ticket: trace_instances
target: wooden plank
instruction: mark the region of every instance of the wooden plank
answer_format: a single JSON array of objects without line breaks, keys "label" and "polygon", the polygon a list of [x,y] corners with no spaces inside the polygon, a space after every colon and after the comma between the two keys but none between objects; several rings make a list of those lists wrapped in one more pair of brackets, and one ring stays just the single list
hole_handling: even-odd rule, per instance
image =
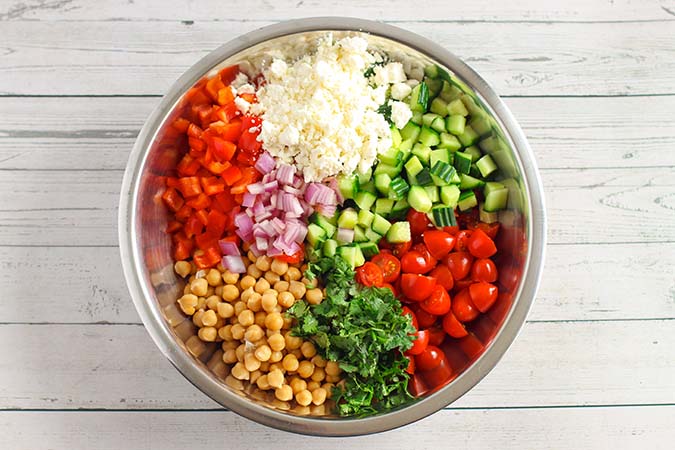
[{"label": "wooden plank", "polygon": [[[675,146],[675,96],[662,97],[562,98],[507,98],[506,102],[523,128],[542,168],[644,167],[675,166],[675,153],[663,150]],[[72,98],[65,101],[59,98],[26,98],[0,97],[0,169],[124,169],[136,135],[150,112],[159,102],[159,98]],[[640,117],[640,124],[636,127],[635,117]]]},{"label": "wooden plank", "polygon": [[[675,238],[675,195],[672,188],[675,178],[675,167],[648,169],[603,169],[542,171],[548,204],[549,226],[549,242],[555,244],[635,242],[673,242]],[[117,209],[122,172],[118,171],[0,171],[0,245],[117,245]],[[636,223],[644,223],[649,225],[638,228]]]},{"label": "wooden plank", "polygon": [[[575,245],[561,245],[548,247],[546,266],[537,299],[527,319],[533,321],[575,320],[606,320],[675,318],[675,284],[672,278],[672,269],[675,265],[675,243],[669,244],[628,244],[579,246]],[[86,247],[0,247],[0,290],[6,298],[25,298],[27,279],[30,283],[30,301],[23,301],[20,308],[0,308],[0,323],[140,323],[126,288],[119,261],[119,250],[115,247],[94,248]],[[67,289],[53,289],[62,285]]]},{"label": "wooden plank", "polygon": [[488,0],[476,0],[458,7],[443,0],[432,0],[425,3],[425,8],[418,8],[413,3],[402,2],[393,7],[386,0],[377,0],[364,3],[358,0],[328,1],[275,1],[253,0],[247,3],[247,8],[223,8],[223,3],[216,0],[199,1],[199,6],[179,1],[165,2],[159,0],[147,1],[137,4],[121,0],[77,0],[50,2],[34,0],[23,1],[13,0],[0,8],[0,20],[48,20],[52,21],[95,20],[185,20],[210,21],[225,18],[249,21],[294,19],[300,17],[322,16],[330,12],[352,17],[365,17],[374,20],[401,21],[415,20],[422,21],[598,21],[671,20],[675,6],[671,0],[648,0],[637,2],[629,0],[567,0],[564,4],[531,0],[516,0],[505,4],[492,2]]},{"label": "wooden plank", "polygon": [[[672,375],[672,349],[675,344],[675,328],[672,320],[601,322],[547,322],[526,324],[517,340],[498,365],[482,382],[453,405],[457,407],[508,407],[566,405],[664,404],[675,403],[675,379]],[[45,408],[49,409],[104,408],[142,409],[147,408],[212,408],[216,405],[181,376],[157,350],[143,327],[134,325],[1,325],[0,333],[0,409]]]},{"label": "wooden plank", "polygon": [[[482,22],[440,23],[401,22],[399,26],[421,34],[455,52],[483,75],[501,95],[613,95],[674,93],[675,61],[671,54],[673,22],[584,23],[486,23]],[[176,22],[16,22],[2,22],[4,56],[0,61],[0,94],[26,95],[43,94],[163,94],[175,79],[202,56],[222,43],[271,22],[196,22],[190,25]]]},{"label": "wooden plank", "polygon": [[[413,425],[386,433],[363,437],[331,440],[333,444],[343,444],[354,450],[413,448],[419,450],[437,450],[440,442],[452,442],[453,447],[480,449],[521,450],[525,436],[530,448],[551,449],[569,448],[594,450],[602,448],[632,448],[669,449],[675,436],[671,427],[675,406],[650,406],[644,407],[600,408],[554,408],[550,409],[441,411]],[[2,412],[0,416],[0,432],[9,448],[64,450],[81,448],[101,450],[117,447],[120,436],[124,436],[124,448],[128,450],[143,450],[159,448],[166,450],[182,450],[199,445],[204,447],[249,450],[267,448],[271,442],[278,448],[327,448],[324,440],[282,432],[262,426],[229,412]]]}]

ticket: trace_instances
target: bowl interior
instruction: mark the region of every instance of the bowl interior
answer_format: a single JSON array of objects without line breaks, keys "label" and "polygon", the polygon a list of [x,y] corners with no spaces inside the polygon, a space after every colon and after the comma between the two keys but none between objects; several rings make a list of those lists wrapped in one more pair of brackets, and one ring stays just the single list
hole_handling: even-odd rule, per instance
[{"label": "bowl interior", "polygon": [[[187,139],[173,130],[170,125],[186,106],[182,96],[198,80],[209,76],[224,67],[237,64],[245,71],[253,73],[275,56],[300,54],[312,48],[317,38],[326,34],[328,30],[289,34],[264,41],[232,54],[218,56],[219,49],[203,69],[180,80],[174,88],[176,96],[167,98],[146,125],[147,137],[143,143],[139,137],[140,154],[133,176],[128,224],[136,277],[141,286],[144,321],[171,338],[159,346],[187,377],[219,402],[240,412],[236,398],[243,397],[255,405],[254,410],[243,411],[246,416],[276,414],[268,403],[244,391],[235,391],[222,382],[230,369],[221,361],[222,351],[217,343],[204,343],[196,336],[197,329],[176,304],[176,299],[182,295],[183,281],[174,274],[170,237],[164,232],[168,221],[168,214],[160,198],[165,186],[165,177],[175,175],[175,166],[187,149]],[[336,39],[350,34],[365,37],[373,49],[387,53],[394,60],[402,61],[407,71],[416,70],[430,64],[437,64],[445,73],[446,79],[474,100],[473,116],[483,118],[475,124],[481,135],[478,145],[483,152],[491,155],[499,168],[499,179],[509,187],[508,209],[499,213],[498,219],[501,224],[496,262],[500,273],[498,301],[489,312],[468,325],[469,335],[461,339],[447,338],[442,347],[453,369],[453,375],[446,385],[431,392],[423,400],[411,400],[411,404],[433,400],[429,410],[440,408],[459,397],[492,368],[510,342],[498,350],[492,358],[476,364],[499,337],[500,332],[512,319],[517,332],[525,316],[511,317],[514,305],[521,301],[531,302],[531,298],[522,301],[520,293],[530,256],[531,228],[531,205],[520,154],[514,148],[514,141],[495,111],[480,94],[469,86],[468,81],[459,76],[455,62],[435,60],[415,48],[386,37],[364,32],[331,30]],[[311,429],[295,428],[269,420],[260,420],[266,423],[301,432]],[[326,421],[351,420],[328,415],[320,419]],[[472,370],[477,372],[462,384],[459,380]],[[186,373],[185,359],[193,366],[193,373]],[[298,411],[281,411],[285,416]],[[203,379],[209,384],[205,389]]]}]

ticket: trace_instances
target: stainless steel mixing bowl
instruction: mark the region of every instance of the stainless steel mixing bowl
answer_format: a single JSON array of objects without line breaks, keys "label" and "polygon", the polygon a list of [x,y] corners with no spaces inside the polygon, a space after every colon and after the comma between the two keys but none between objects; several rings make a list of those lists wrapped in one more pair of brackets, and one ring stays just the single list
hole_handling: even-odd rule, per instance
[{"label": "stainless steel mixing bowl", "polygon": [[[534,299],[544,262],[545,236],[545,217],[542,186],[533,155],[522,131],[505,105],[482,78],[453,54],[436,44],[413,33],[385,24],[360,19],[332,17],[294,20],[266,27],[239,37],[217,49],[196,63],[174,84],[144,125],[131,153],[124,177],[119,212],[119,235],[122,264],[133,301],[149,333],[161,351],[185,377],[207,395],[224,406],[254,421],[284,430],[306,434],[332,436],[359,435],[383,431],[414,422],[452,403],[479,382],[495,365],[515,338]],[[503,176],[510,179],[509,210],[501,213],[500,254],[497,263],[501,273],[510,275],[497,302],[490,312],[467,326],[471,333],[468,338],[444,347],[455,371],[455,377],[449,384],[398,409],[363,418],[311,417],[275,409],[240,391],[233,390],[222,382],[226,371],[216,345],[200,343],[193,324],[176,306],[175,301],[184,284],[174,275],[170,240],[164,231],[167,221],[167,214],[160,199],[164,186],[164,176],[170,174],[181,151],[165,126],[178,113],[181,98],[196,82],[223,67],[237,63],[260,62],[276,50],[301,51],[317,37],[331,31],[337,37],[356,34],[366,38],[371,46],[407,60],[410,65],[439,64],[464,83],[476,102],[488,115],[492,124],[490,135],[481,143],[484,151],[491,153]]]}]

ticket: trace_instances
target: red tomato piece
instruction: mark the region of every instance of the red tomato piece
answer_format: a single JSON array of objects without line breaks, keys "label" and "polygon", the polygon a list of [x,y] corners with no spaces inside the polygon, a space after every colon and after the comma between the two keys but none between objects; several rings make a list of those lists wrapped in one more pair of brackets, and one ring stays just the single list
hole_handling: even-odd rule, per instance
[{"label": "red tomato piece", "polygon": [[411,318],[412,325],[414,326],[416,330],[419,330],[419,328],[416,316],[414,312],[408,307],[403,305],[402,310],[402,315],[409,315]]},{"label": "red tomato piece", "polygon": [[412,241],[407,241],[407,242],[395,244],[391,244],[391,250],[393,255],[399,258],[401,258],[405,253],[409,251],[412,245]]},{"label": "red tomato piece", "polygon": [[470,360],[473,359],[482,353],[484,346],[482,342],[472,333],[468,333],[468,335],[459,341],[459,345],[461,349]]},{"label": "red tomato piece", "polygon": [[439,285],[443,286],[443,288],[449,291],[454,287],[454,279],[452,273],[449,268],[445,265],[437,265],[429,274],[429,276],[434,277]]},{"label": "red tomato piece", "polygon": [[456,240],[455,237],[441,230],[428,230],[424,232],[423,239],[426,246],[433,257],[437,259],[441,259],[447,255],[453,248]]},{"label": "red tomato piece", "polygon": [[493,284],[485,282],[477,282],[469,286],[469,292],[472,302],[480,312],[486,313],[498,298],[498,288]]},{"label": "red tomato piece", "polygon": [[468,240],[467,247],[470,253],[477,258],[488,258],[498,252],[494,242],[485,232],[480,229],[475,229]]},{"label": "red tomato piece", "polygon": [[427,330],[420,330],[413,335],[417,338],[413,342],[411,348],[405,352],[405,356],[412,355],[419,355],[426,350],[429,343],[429,334]]},{"label": "red tomato piece", "polygon": [[471,270],[471,278],[475,281],[494,282],[498,279],[498,274],[496,266],[493,261],[487,258],[482,258],[474,261]]},{"label": "red tomato piece", "polygon": [[405,370],[408,374],[413,375],[415,372],[415,359],[412,357],[408,357],[408,359],[409,363],[407,368]]},{"label": "red tomato piece", "polygon": [[385,288],[390,289],[394,296],[397,297],[398,295],[398,294],[395,287],[390,283],[385,282],[382,287]]},{"label": "red tomato piece", "polygon": [[445,385],[451,380],[453,373],[452,367],[451,366],[444,354],[442,354],[439,364],[433,369],[422,372],[420,374],[428,387],[432,390]]},{"label": "red tomato piece", "polygon": [[401,267],[403,271],[407,273],[418,274],[424,274],[430,271],[434,267],[430,263],[419,251],[411,250],[403,255],[401,259]]},{"label": "red tomato piece", "polygon": [[407,214],[406,220],[410,223],[411,234],[414,236],[419,235],[423,233],[432,226],[431,222],[426,214],[417,211],[412,208],[410,208]]},{"label": "red tomato piece", "polygon": [[473,229],[480,229],[486,233],[491,239],[495,239],[500,229],[500,223],[498,222],[490,223],[490,224],[483,222],[479,222],[474,225]]},{"label": "red tomato piece", "polygon": [[401,264],[399,260],[391,254],[381,253],[372,258],[370,261],[380,267],[383,273],[384,278],[384,282],[389,283],[395,282],[398,278],[400,274],[401,270]]},{"label": "red tomato piece", "polygon": [[473,260],[473,257],[468,252],[455,252],[448,255],[445,260],[446,264],[450,271],[455,281],[464,279],[469,274]]},{"label": "red tomato piece", "polygon": [[356,269],[356,281],[364,286],[371,287],[381,287],[384,283],[384,278],[383,273],[380,267],[375,264],[371,262],[367,262]]},{"label": "red tomato piece", "polygon": [[401,277],[401,289],[404,295],[408,298],[415,301],[422,301],[431,294],[433,288],[436,284],[436,280],[434,278],[416,274],[404,273]]},{"label": "red tomato piece", "polygon": [[499,273],[499,282],[504,289],[509,292],[514,291],[518,285],[520,277],[520,273],[519,269],[511,265],[502,268]]},{"label": "red tomato piece", "polygon": [[465,288],[455,295],[452,304],[452,311],[455,317],[461,322],[468,322],[477,318],[480,312],[472,302],[470,297],[469,290]]},{"label": "red tomato piece", "polygon": [[428,313],[438,316],[446,314],[451,309],[451,299],[446,289],[444,289],[441,285],[437,284],[434,288],[430,296],[422,302],[420,303],[420,307]]},{"label": "red tomato piece", "polygon": [[444,316],[442,324],[444,331],[450,336],[454,338],[462,338],[468,334],[464,326],[455,316],[451,310]]},{"label": "red tomato piece", "polygon": [[472,234],[472,230],[460,230],[456,236],[455,251],[459,252],[463,252],[468,251],[468,241]]},{"label": "red tomato piece", "polygon": [[427,329],[435,325],[437,318],[438,317],[427,312],[418,306],[419,304],[413,304],[413,311],[415,312],[420,329]]},{"label": "red tomato piece", "polygon": [[410,379],[408,383],[408,389],[413,397],[420,397],[424,395],[429,390],[422,379],[418,374],[414,374]]},{"label": "red tomato piece", "polygon": [[441,328],[437,327],[433,327],[428,329],[429,335],[429,345],[440,346],[444,340],[446,335],[445,331]]},{"label": "red tomato piece", "polygon": [[442,359],[445,359],[445,355],[443,353],[438,347],[429,345],[420,354],[415,357],[415,362],[416,370],[420,371],[424,371],[433,370],[441,364]]}]

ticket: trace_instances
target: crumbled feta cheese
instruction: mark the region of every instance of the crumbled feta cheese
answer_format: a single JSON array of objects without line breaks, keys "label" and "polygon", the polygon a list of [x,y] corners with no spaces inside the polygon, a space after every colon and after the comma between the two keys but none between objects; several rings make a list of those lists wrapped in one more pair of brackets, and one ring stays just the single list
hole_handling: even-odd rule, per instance
[{"label": "crumbled feta cheese", "polygon": [[391,119],[395,126],[399,129],[403,128],[408,122],[412,117],[412,113],[409,105],[403,102],[393,100],[389,100],[389,104],[391,107]]},{"label": "crumbled feta cheese", "polygon": [[279,142],[283,145],[288,146],[297,145],[299,142],[300,134],[297,128],[291,125],[289,125],[280,133],[279,138]]},{"label": "crumbled feta cheese", "polygon": [[274,59],[270,66],[270,72],[274,74],[277,77],[282,77],[286,74],[288,67],[285,61],[284,61],[280,59]]},{"label": "crumbled feta cheese", "polygon": [[401,83],[396,83],[391,86],[391,97],[396,100],[402,100],[406,97],[411,93],[412,89],[409,85],[403,82],[399,82]]},{"label": "crumbled feta cheese", "polygon": [[241,113],[246,114],[249,110],[251,106],[249,102],[244,99],[240,97],[236,97],[234,101],[235,104],[237,108]]},{"label": "crumbled feta cheese", "polygon": [[247,83],[237,88],[237,93],[240,94],[254,94],[255,92],[255,87],[250,84]]},{"label": "crumbled feta cheese", "polygon": [[389,83],[397,83],[404,82],[407,78],[404,71],[403,66],[400,62],[389,62],[385,67],[388,73]]},{"label": "crumbled feta cheese", "polygon": [[241,72],[239,72],[234,79],[231,84],[231,87],[238,89],[239,87],[244,85],[248,83],[248,77],[245,73]]}]

